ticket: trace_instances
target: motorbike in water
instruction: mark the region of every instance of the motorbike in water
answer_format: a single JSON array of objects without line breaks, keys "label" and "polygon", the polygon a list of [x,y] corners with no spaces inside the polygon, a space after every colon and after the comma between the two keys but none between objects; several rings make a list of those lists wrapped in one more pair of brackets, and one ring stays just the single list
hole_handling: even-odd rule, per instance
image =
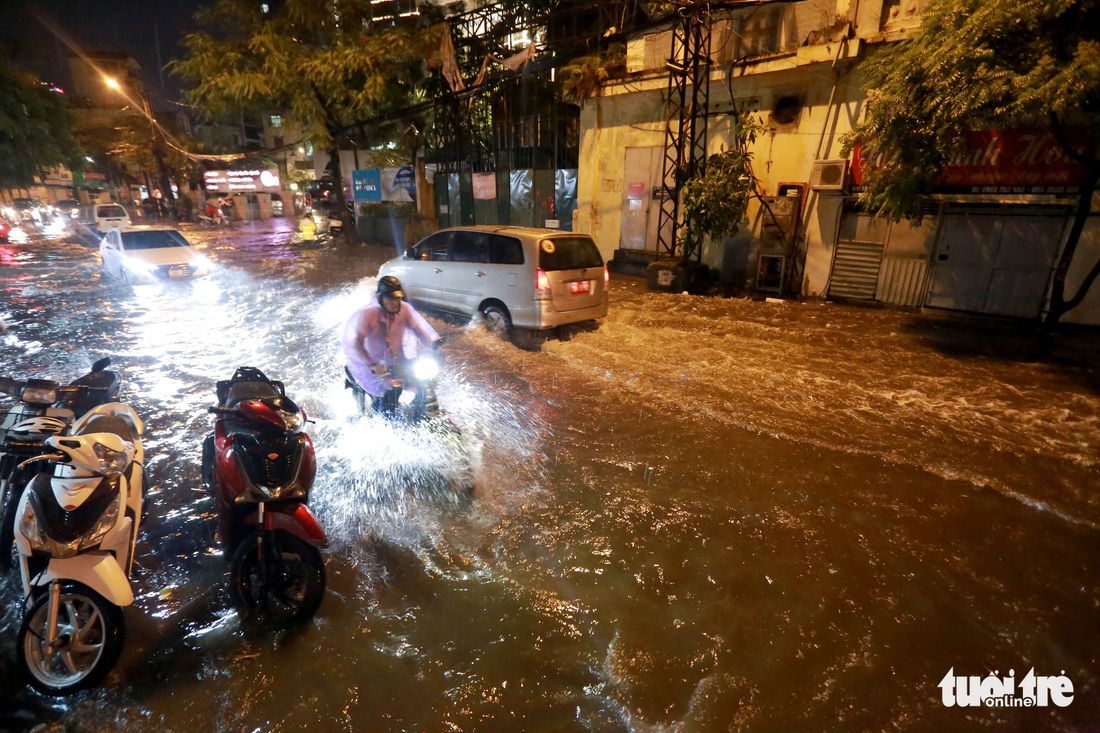
[{"label": "motorbike in water", "polygon": [[304,411],[286,395],[282,382],[268,379],[260,369],[242,366],[229,379],[217,382],[217,405],[208,409],[217,416],[214,430],[203,443],[203,479],[217,503],[224,554],[230,563],[230,581],[234,605],[245,620],[280,621],[296,625],[314,617],[324,596],[326,577],[321,549],[327,545],[327,536],[307,504],[317,469],[312,441],[303,430],[307,420]]},{"label": "motorbike in water", "polygon": [[345,388],[351,390],[360,415],[376,414],[391,422],[409,445],[415,445],[430,465],[431,456],[442,457],[447,467],[436,467],[440,481],[435,491],[445,488],[444,495],[464,503],[473,498],[475,491],[474,472],[470,457],[470,447],[460,428],[440,406],[435,388],[437,379],[441,372],[442,350],[438,343],[429,349],[421,349],[414,358],[400,360],[383,376],[391,386],[382,397],[374,397],[365,390],[345,366]]},{"label": "motorbike in water", "polygon": [[25,606],[17,643],[30,684],[45,695],[65,695],[96,685],[117,662],[125,637],[123,609],[134,601],[130,580],[143,502],[143,422],[129,406],[118,402],[95,406],[74,422],[66,435],[52,435],[43,441],[47,452],[24,461],[19,467],[23,471],[38,463],[39,471],[29,480],[17,506],[15,535]]},{"label": "motorbike in water", "polygon": [[388,418],[416,422],[442,416],[434,388],[440,369],[437,353],[431,352],[412,359],[399,361],[384,376],[391,388],[381,397],[373,397],[361,387],[345,366],[345,388],[350,389],[360,414],[376,412]]},{"label": "motorbike in water", "polygon": [[0,422],[0,570],[11,570],[14,566],[12,555],[16,507],[24,488],[31,477],[30,471],[19,467],[28,458],[50,452],[44,443],[50,436],[64,434],[76,418],[96,406],[114,402],[118,399],[121,381],[117,372],[109,370],[110,358],[105,357],[95,362],[91,371],[65,386],[54,380],[39,379],[17,380],[0,376],[0,391],[20,400],[6,412]]},{"label": "motorbike in water", "polygon": [[459,431],[445,419],[438,402],[435,385],[441,370],[444,338],[440,338],[428,347],[422,346],[414,334],[407,333],[400,358],[386,362],[384,373],[379,374],[389,389],[380,397],[376,397],[367,392],[354,377],[349,368],[345,365],[345,388],[350,389],[360,415],[376,413],[390,419],[413,423],[424,422],[446,424],[454,431]]}]

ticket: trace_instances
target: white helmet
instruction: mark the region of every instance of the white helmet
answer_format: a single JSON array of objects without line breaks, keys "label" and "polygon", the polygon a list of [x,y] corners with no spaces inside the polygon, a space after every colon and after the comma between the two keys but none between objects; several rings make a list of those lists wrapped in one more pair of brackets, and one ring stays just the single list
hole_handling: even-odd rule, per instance
[{"label": "white helmet", "polygon": [[66,428],[67,422],[53,417],[35,417],[24,419],[17,423],[11,428],[11,432],[41,435],[53,435],[61,433]]}]

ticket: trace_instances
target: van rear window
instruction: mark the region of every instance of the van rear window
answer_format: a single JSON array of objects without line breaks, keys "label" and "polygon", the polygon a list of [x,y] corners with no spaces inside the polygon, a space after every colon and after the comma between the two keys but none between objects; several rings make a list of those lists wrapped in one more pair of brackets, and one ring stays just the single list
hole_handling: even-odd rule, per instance
[{"label": "van rear window", "polygon": [[489,236],[489,262],[497,264],[520,265],[524,263],[523,248],[520,240],[512,237],[494,234]]},{"label": "van rear window", "polygon": [[114,217],[121,218],[127,216],[126,211],[121,206],[115,205],[111,205],[109,206],[100,206],[97,210],[97,216],[104,217]]},{"label": "van rear window", "polygon": [[604,266],[603,260],[597,247],[591,238],[586,236],[558,237],[545,239],[540,242],[539,253],[539,265],[544,271],[572,270],[586,268],[596,268]]}]

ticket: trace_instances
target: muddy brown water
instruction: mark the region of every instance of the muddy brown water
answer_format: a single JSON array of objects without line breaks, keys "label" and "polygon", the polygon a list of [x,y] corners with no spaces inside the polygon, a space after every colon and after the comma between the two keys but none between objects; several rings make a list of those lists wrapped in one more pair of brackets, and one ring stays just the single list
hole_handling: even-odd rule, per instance
[{"label": "muddy brown water", "polygon": [[[76,242],[38,237],[0,247],[3,374],[76,377],[98,356],[109,354],[124,377],[124,395],[146,420],[150,511],[142,529],[124,657],[101,687],[60,702],[36,696],[18,682],[13,638],[20,599],[13,577],[0,582],[0,728],[111,731],[1070,731],[1098,730],[1100,623],[1100,391],[1094,333],[1060,333],[1042,341],[1013,324],[821,303],[771,303],[648,292],[638,278],[613,277],[611,314],[599,325],[525,350],[495,339],[476,326],[435,318],[448,340],[439,400],[462,431],[462,441],[357,417],[342,384],[338,334],[345,318],[370,292],[377,266],[393,253],[385,247],[301,246],[286,221],[186,233],[221,269],[206,281],[132,288],[100,279],[95,252]],[[310,414],[320,467],[312,504],[329,534],[329,590],[315,622],[294,634],[246,635],[228,604],[211,500],[201,486],[198,463],[215,382],[243,363],[278,377]],[[946,674],[1022,678],[1030,671],[1070,679],[1075,695],[1068,707],[947,707],[938,686]],[[472,501],[455,488],[467,467],[477,478]]]}]

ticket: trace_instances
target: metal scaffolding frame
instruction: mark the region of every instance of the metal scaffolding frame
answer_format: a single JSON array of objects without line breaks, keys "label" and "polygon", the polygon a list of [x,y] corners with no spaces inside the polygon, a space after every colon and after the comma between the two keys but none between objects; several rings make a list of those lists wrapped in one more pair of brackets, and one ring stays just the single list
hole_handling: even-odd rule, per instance
[{"label": "metal scaffolding frame", "polygon": [[547,49],[530,60],[519,72],[489,70],[479,87],[453,91],[439,74],[430,93],[434,100],[435,123],[425,132],[430,161],[435,162],[440,172],[485,172],[502,168],[535,167],[576,167],[579,109],[558,101],[551,70],[625,37],[625,33],[643,14],[643,0],[617,0],[613,2],[574,2],[544,15],[525,18],[501,4],[489,5],[448,18],[459,72],[465,81],[476,77],[487,54],[503,57],[514,51],[506,48],[507,36],[522,30],[548,29]]},{"label": "metal scaffolding frame", "polygon": [[709,75],[711,62],[710,4],[700,3],[683,8],[673,29],[671,57],[667,64],[669,72],[668,93],[669,113],[667,123],[658,226],[658,250],[669,257],[683,257],[700,261],[702,250],[690,242],[679,242],[684,223],[680,214],[680,190],[684,183],[705,173],[707,153],[707,122],[709,110]]}]

